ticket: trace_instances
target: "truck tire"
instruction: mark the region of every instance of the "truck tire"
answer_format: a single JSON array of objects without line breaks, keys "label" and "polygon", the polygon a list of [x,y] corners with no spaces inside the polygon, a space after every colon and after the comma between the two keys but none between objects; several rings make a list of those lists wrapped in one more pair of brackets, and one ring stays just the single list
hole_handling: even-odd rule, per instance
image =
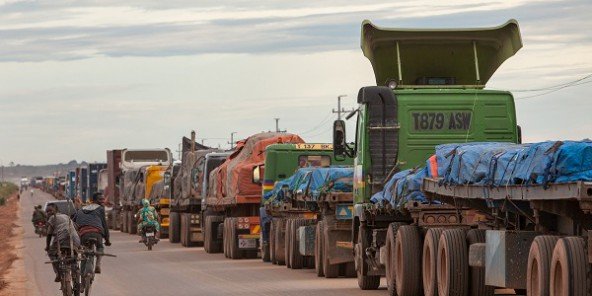
[{"label": "truck tire", "polygon": [[210,231],[209,229],[210,237],[211,241],[210,248],[211,253],[221,253],[222,251],[222,241],[219,234],[220,233],[222,228],[220,227],[224,220],[224,216],[220,216],[216,215],[217,216],[209,216],[210,218]]},{"label": "truck tire", "polygon": [[169,216],[169,236],[168,238],[170,243],[179,243],[180,239],[180,234],[179,232],[180,228],[179,213],[175,212],[171,212]]},{"label": "truck tire", "polygon": [[587,259],[586,245],[583,239],[579,237],[566,237],[558,240],[554,248],[551,262],[550,285],[551,295],[558,296],[579,296],[590,295],[587,291],[589,287],[587,276],[589,269],[589,265]]},{"label": "truck tire", "polygon": [[130,232],[127,229],[128,225],[127,224],[128,215],[127,217],[127,210],[126,212],[125,210],[121,212],[121,222],[122,220],[121,228],[121,232],[126,233]]},{"label": "truck tire", "polygon": [[238,259],[242,259],[243,255],[241,250],[239,249],[238,244],[236,226],[237,222],[237,218],[231,218],[230,227],[230,240],[229,238],[230,246],[230,255],[231,259],[235,260]]},{"label": "truck tire", "polygon": [[182,213],[179,214],[180,218],[180,225],[179,229],[180,235],[180,244],[184,247],[186,247],[186,242],[185,240],[186,238],[184,225],[186,224],[185,220],[186,218],[184,214]]},{"label": "truck tire", "polygon": [[299,245],[297,235],[297,230],[300,226],[304,226],[307,220],[301,219],[292,219],[291,236],[290,252],[291,256],[291,269],[302,269],[304,266],[304,256],[301,255],[299,251]]},{"label": "truck tire", "polygon": [[291,259],[291,252],[290,254],[291,247],[290,249],[291,243],[291,228],[293,220],[291,219],[287,219],[285,224],[284,231],[284,248],[285,260],[285,264],[287,268],[291,268],[292,264]]},{"label": "truck tire", "polygon": [[319,278],[324,276],[323,260],[323,252],[324,248],[323,243],[323,237],[322,233],[323,225],[323,221],[319,221],[316,226],[315,233],[315,270],[316,274]]},{"label": "truck tire", "polygon": [[180,227],[180,240],[183,247],[193,247],[197,245],[196,243],[191,241],[191,218],[192,214],[190,213],[181,213],[180,216],[181,216]]},{"label": "truck tire", "polygon": [[530,248],[527,267],[527,276],[526,280],[527,284],[527,295],[530,296],[544,295],[548,296],[550,293],[550,278],[551,262],[554,248],[559,238],[560,237],[554,236],[543,235],[535,237]]},{"label": "truck tire", "polygon": [[365,251],[369,246],[369,239],[368,232],[365,225],[360,225],[358,233],[358,241],[355,247],[354,259],[356,263],[357,279],[359,288],[362,290],[376,290],[380,285],[380,276],[367,275],[369,268],[368,264],[365,259]]},{"label": "truck tire", "polygon": [[223,247],[224,251],[223,252],[226,258],[227,258],[231,257],[229,256],[228,237],[229,236],[228,231],[228,227],[229,219],[227,218],[225,218],[223,222],[224,226],[223,227]]},{"label": "truck tire", "polygon": [[439,243],[438,252],[437,282],[439,295],[444,296],[463,296],[468,294],[468,256],[465,229],[450,229],[442,232]]},{"label": "truck tire", "polygon": [[324,238],[323,245],[323,256],[322,254],[323,262],[323,272],[326,278],[335,278],[339,277],[340,268],[340,264],[331,264],[329,260],[329,254],[332,246],[332,242],[329,238],[330,233],[327,225],[323,224],[323,231],[322,233]]},{"label": "truck tire", "polygon": [[398,295],[420,295],[422,288],[421,261],[422,251],[422,240],[420,231],[417,226],[409,225],[399,226],[396,236],[395,243],[394,263],[396,267],[395,272],[395,282],[396,290]]},{"label": "truck tire", "polygon": [[211,228],[212,230],[211,220],[210,216],[204,216],[203,221],[202,227],[204,242],[204,250],[207,254],[211,253],[211,245],[212,241]]},{"label": "truck tire", "polygon": [[[270,223],[266,223],[268,224],[262,224],[261,227],[260,239],[261,253],[262,261],[265,262],[270,262],[271,260],[270,254],[269,235]],[[268,233],[268,241],[266,242],[265,243],[263,235],[264,231],[263,230]]]},{"label": "truck tire", "polygon": [[285,222],[284,224],[285,219],[277,219],[274,238],[275,249],[275,253],[277,265],[284,265],[286,264],[286,260],[284,250],[285,246],[284,245],[284,237],[282,234],[282,230],[284,227]]},{"label": "truck tire", "polygon": [[387,285],[387,290],[389,293],[389,295],[396,295],[396,277],[396,267],[394,258],[396,242],[396,235],[399,227],[406,225],[405,223],[397,222],[393,222],[388,226],[385,244],[386,255],[385,270],[385,274]]},{"label": "truck tire", "polygon": [[[495,287],[485,285],[485,268],[481,267],[469,267],[469,295],[480,295],[487,296],[495,294]],[[472,229],[467,232],[466,236],[467,240],[467,256],[470,245],[477,243],[485,243],[485,230],[479,229]]]},{"label": "truck tire", "polygon": [[129,233],[132,234],[137,234],[137,221],[135,217],[134,218],[135,213],[132,211],[128,211],[128,217]]},{"label": "truck tire", "polygon": [[422,278],[424,294],[426,296],[438,296],[437,281],[437,277],[436,273],[437,269],[437,259],[438,249],[440,237],[444,229],[440,228],[430,228],[426,233],[424,240],[423,248],[422,265]]},{"label": "truck tire", "polygon": [[277,261],[275,253],[275,230],[277,222],[277,220],[272,218],[272,220],[270,224],[269,239],[269,243],[270,259],[271,263],[275,265],[277,264]]}]

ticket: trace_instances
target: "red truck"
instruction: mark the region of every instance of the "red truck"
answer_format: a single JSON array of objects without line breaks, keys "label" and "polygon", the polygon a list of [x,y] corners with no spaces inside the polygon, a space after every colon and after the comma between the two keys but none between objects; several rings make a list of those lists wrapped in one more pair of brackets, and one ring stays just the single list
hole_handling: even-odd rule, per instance
[{"label": "red truck", "polygon": [[235,151],[227,158],[225,162],[210,173],[208,184],[208,196],[205,200],[204,216],[204,245],[207,252],[212,253],[223,251],[227,258],[236,259],[257,257],[259,248],[260,229],[259,215],[261,196],[261,184],[255,176],[260,172],[265,160],[265,150],[268,145],[280,143],[305,143],[298,135],[284,133],[268,132],[257,134],[238,142]]}]

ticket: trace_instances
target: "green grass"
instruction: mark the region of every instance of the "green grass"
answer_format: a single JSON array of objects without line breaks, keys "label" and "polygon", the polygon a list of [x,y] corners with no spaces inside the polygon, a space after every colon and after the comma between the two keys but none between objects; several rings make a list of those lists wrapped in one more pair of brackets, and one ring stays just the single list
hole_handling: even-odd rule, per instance
[{"label": "green grass", "polygon": [[4,205],[6,202],[7,198],[17,191],[18,191],[18,186],[12,183],[6,182],[0,182],[0,206]]}]

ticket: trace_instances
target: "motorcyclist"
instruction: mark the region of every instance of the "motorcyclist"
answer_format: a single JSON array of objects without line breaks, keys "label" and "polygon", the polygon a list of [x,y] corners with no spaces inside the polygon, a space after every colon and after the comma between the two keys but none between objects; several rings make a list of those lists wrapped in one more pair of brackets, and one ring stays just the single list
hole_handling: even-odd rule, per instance
[{"label": "motorcyclist", "polygon": [[46,213],[42,210],[42,206],[41,205],[37,205],[34,207],[34,211],[32,215],[32,220],[31,220],[34,226],[38,224],[39,223],[44,223],[47,221],[47,217]]},{"label": "motorcyclist", "polygon": [[142,199],[142,208],[137,212],[136,216],[138,220],[138,224],[137,228],[138,230],[138,234],[143,238],[138,242],[143,243],[144,241],[143,230],[144,226],[151,225],[155,227],[156,233],[156,239],[159,239],[159,234],[160,226],[158,222],[158,215],[154,207],[151,206],[148,199]]},{"label": "motorcyclist", "polygon": [[[48,231],[45,250],[52,261],[58,260],[58,243],[61,248],[71,249],[73,253],[80,245],[80,239],[74,225],[73,221],[66,215],[58,213],[57,205],[51,203],[46,206]],[[60,282],[61,278],[59,273],[57,261],[52,263],[54,271],[56,274],[55,282]]]},{"label": "motorcyclist", "polygon": [[[75,212],[73,219],[79,228],[79,233],[83,246],[89,238],[97,240],[96,247],[97,254],[101,254],[104,250],[103,239],[105,240],[105,245],[110,246],[111,245],[109,233],[105,216],[105,211],[102,205],[103,199],[100,193],[93,194],[91,203],[83,206]],[[101,262],[102,256],[100,255],[96,255],[95,273],[101,273]]]}]

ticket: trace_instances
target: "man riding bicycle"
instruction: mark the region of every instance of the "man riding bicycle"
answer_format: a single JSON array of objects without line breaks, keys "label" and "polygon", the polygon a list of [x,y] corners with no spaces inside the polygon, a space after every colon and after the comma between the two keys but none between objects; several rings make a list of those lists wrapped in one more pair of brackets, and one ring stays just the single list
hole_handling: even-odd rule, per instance
[{"label": "man riding bicycle", "polygon": [[45,250],[48,254],[49,258],[53,261],[52,265],[56,275],[55,282],[60,282],[61,280],[60,274],[58,268],[58,263],[54,261],[59,258],[58,249],[70,249],[73,253],[80,245],[80,239],[72,221],[69,216],[59,213],[58,214],[58,209],[56,204],[51,203],[47,205],[46,212],[48,217],[47,224],[48,226],[47,231],[46,246]]},{"label": "man riding bicycle", "polygon": [[[92,199],[92,203],[88,205],[83,206],[78,210],[76,212],[73,219],[79,227],[79,233],[83,245],[85,245],[88,240],[94,239],[96,242],[96,250],[98,254],[102,254],[104,250],[103,237],[105,240],[105,245],[110,246],[109,230],[107,226],[104,207],[102,205],[104,200],[101,193],[94,193]],[[95,273],[101,273],[101,262],[102,256],[97,254],[95,269]]]}]

